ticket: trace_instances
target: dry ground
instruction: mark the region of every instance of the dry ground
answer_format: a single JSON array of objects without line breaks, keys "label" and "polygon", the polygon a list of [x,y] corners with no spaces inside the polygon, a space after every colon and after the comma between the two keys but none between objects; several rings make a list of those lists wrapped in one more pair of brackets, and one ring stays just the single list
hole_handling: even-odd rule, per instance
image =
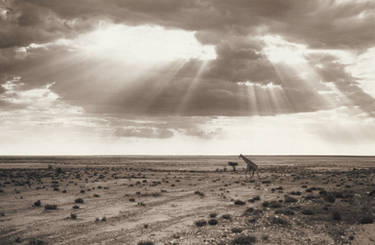
[{"label": "dry ground", "polygon": [[375,225],[373,221],[375,214],[375,172],[373,168],[323,168],[287,166],[267,166],[261,168],[261,178],[246,179],[242,171],[234,172],[222,169],[180,170],[162,164],[147,168],[138,164],[123,166],[81,166],[24,164],[20,166],[3,166],[0,170],[0,244],[141,244],[140,241],[151,241],[143,244],[313,244],[375,244]]}]

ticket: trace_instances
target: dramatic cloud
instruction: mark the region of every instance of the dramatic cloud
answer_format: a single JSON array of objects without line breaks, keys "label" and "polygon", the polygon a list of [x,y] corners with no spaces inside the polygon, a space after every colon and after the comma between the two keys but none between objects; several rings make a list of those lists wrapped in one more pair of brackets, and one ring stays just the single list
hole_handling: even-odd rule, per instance
[{"label": "dramatic cloud", "polygon": [[[326,1],[318,0],[306,2],[291,0],[268,0],[225,2],[217,0],[189,1],[184,2],[167,0],[158,1],[142,0],[137,1],[99,0],[88,0],[76,1],[68,0],[63,2],[55,0],[31,0],[29,1],[3,1],[2,12],[2,20],[13,30],[12,35],[2,42],[3,44],[14,45],[28,38],[30,42],[36,42],[37,38],[41,41],[50,40],[51,36],[60,37],[78,30],[88,30],[96,20],[112,20],[117,23],[123,23],[135,25],[152,24],[190,30],[206,33],[202,40],[218,40],[206,37],[210,35],[229,33],[243,34],[269,32],[289,36],[294,39],[305,42],[317,47],[342,47],[346,48],[361,47],[368,47],[374,45],[373,30],[374,24],[373,1]],[[36,27],[39,32],[31,34],[31,27]],[[26,33],[17,37],[17,33]]]}]

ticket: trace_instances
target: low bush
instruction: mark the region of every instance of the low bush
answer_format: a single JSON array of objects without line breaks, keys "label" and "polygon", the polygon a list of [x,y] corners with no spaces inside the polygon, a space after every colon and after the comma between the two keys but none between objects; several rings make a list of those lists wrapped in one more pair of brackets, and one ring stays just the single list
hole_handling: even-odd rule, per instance
[{"label": "low bush", "polygon": [[284,201],[287,203],[293,203],[299,201],[297,199],[288,195],[285,195],[284,197]]},{"label": "low bush", "polygon": [[41,240],[37,239],[33,239],[29,241],[28,245],[47,245],[47,243]]},{"label": "low bush", "polygon": [[84,203],[84,200],[81,198],[77,198],[76,200],[75,198],[75,203],[80,203],[80,204]]},{"label": "low bush", "polygon": [[234,203],[236,205],[241,205],[239,206],[246,205],[244,204],[246,203],[241,200],[235,200]]},{"label": "low bush", "polygon": [[309,209],[305,209],[301,211],[302,214],[307,215],[312,215],[315,213],[311,210]]},{"label": "low bush", "polygon": [[207,221],[205,220],[197,220],[196,222],[195,220],[195,225],[198,227],[202,227],[207,225]]},{"label": "low bush", "polygon": [[341,215],[338,211],[334,211],[332,214],[332,216],[333,220],[340,221],[341,219]]},{"label": "low bush", "polygon": [[151,241],[141,241],[136,244],[138,245],[153,245],[155,244]]},{"label": "low bush", "polygon": [[374,222],[374,221],[373,217],[369,216],[364,216],[366,217],[363,217],[360,219],[360,223],[363,224],[370,224]]},{"label": "low bush", "polygon": [[224,214],[223,216],[222,214],[222,218],[226,220],[231,220],[232,219],[230,214]]},{"label": "low bush", "polygon": [[241,233],[243,230],[244,229],[237,227],[235,227],[231,229],[232,233]]},{"label": "low bush", "polygon": [[217,225],[218,223],[217,219],[210,219],[208,222],[209,225]]},{"label": "low bush", "polygon": [[233,239],[231,243],[233,245],[250,245],[255,243],[256,241],[256,237],[254,236],[249,236],[245,235],[247,236],[239,236]]},{"label": "low bush", "polygon": [[40,207],[41,205],[41,201],[40,200],[36,200],[38,201],[34,202],[33,206],[36,207]]},{"label": "low bush", "polygon": [[210,213],[209,216],[211,218],[216,218],[217,217],[217,213]]},{"label": "low bush", "polygon": [[57,205],[46,204],[44,208],[46,209],[44,210],[57,210]]}]

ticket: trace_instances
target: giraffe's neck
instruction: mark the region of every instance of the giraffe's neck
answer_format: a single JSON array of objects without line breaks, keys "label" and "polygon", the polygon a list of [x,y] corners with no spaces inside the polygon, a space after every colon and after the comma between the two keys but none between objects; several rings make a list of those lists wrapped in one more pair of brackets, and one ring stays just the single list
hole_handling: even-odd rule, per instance
[{"label": "giraffe's neck", "polygon": [[242,155],[240,157],[247,163],[249,163],[249,159],[248,159]]},{"label": "giraffe's neck", "polygon": [[246,162],[246,163],[248,167],[254,168],[255,167],[256,169],[257,165],[252,162],[248,159],[242,155],[239,156]]}]

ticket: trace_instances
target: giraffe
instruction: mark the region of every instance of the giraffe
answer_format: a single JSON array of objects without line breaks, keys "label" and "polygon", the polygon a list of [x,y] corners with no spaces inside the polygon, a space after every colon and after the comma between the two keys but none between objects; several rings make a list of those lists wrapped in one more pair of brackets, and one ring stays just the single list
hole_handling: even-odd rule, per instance
[{"label": "giraffe", "polygon": [[251,177],[255,176],[254,175],[254,172],[256,172],[259,179],[260,176],[259,175],[258,166],[253,162],[246,157],[241,154],[240,153],[239,158],[241,158],[247,165],[246,173],[250,173],[248,172],[252,171],[252,175]]}]

